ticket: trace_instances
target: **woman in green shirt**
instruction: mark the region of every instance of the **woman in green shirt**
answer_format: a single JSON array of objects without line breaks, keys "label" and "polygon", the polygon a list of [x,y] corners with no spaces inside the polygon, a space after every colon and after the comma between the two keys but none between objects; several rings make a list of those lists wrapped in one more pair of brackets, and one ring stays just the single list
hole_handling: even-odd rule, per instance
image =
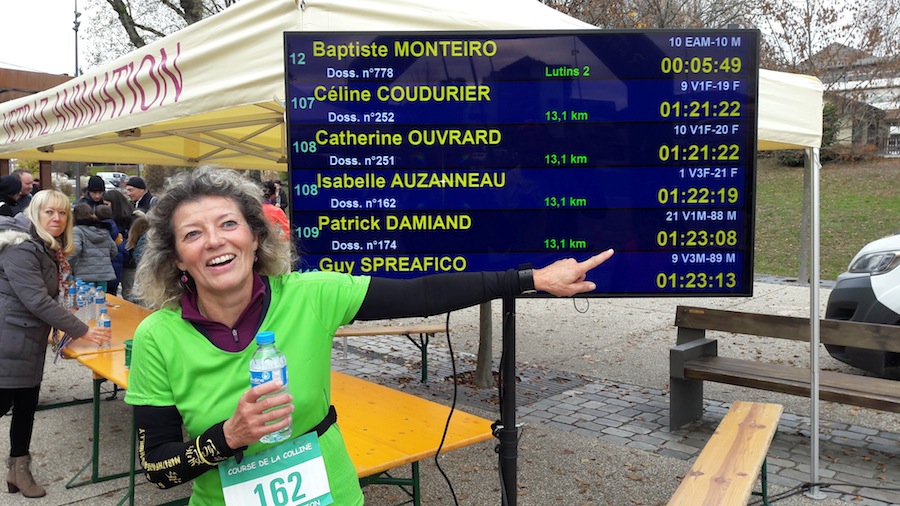
[{"label": "woman in green shirt", "polygon": [[[259,442],[260,437],[291,424],[294,437],[313,433],[318,441],[329,493],[336,505],[363,504],[362,493],[330,404],[330,361],[334,330],[353,321],[440,314],[535,288],[562,297],[596,289],[584,275],[613,255],[611,249],[581,263],[569,258],[535,270],[431,275],[406,281],[327,272],[292,273],[291,245],[278,237],[261,212],[262,191],[256,184],[233,171],[206,166],[174,177],[148,217],[151,232],[137,273],[139,298],[148,306],[160,309],[144,320],[136,331],[126,403],[134,404],[141,459],[149,480],[163,488],[194,480],[191,504],[223,504],[224,494],[219,464],[231,458],[240,459],[271,446]],[[258,330],[274,331],[279,349],[286,355],[292,393],[256,401],[280,387],[275,381],[248,388],[249,360],[256,348],[250,346]],[[190,437],[185,442],[182,436],[182,424]]]}]

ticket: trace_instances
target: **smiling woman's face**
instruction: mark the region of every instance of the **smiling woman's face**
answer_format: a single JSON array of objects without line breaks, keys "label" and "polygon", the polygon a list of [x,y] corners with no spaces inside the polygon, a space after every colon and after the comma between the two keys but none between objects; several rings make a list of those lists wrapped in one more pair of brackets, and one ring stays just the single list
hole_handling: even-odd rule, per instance
[{"label": "smiling woman's face", "polygon": [[199,298],[224,296],[247,289],[248,296],[252,291],[254,255],[258,247],[258,240],[251,231],[237,203],[228,197],[210,196],[180,204],[172,218],[177,258],[176,265],[181,271],[187,271],[194,280]]}]

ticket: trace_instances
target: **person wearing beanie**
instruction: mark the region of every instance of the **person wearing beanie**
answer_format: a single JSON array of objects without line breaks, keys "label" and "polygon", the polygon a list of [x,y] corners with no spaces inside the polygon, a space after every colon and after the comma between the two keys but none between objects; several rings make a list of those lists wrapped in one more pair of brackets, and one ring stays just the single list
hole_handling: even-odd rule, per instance
[{"label": "person wearing beanie", "polygon": [[133,176],[126,182],[126,194],[134,203],[135,209],[140,210],[145,213],[149,212],[156,202],[156,198],[146,189],[146,184],[143,178],[137,176]]},{"label": "person wearing beanie", "polygon": [[82,203],[86,204],[93,210],[99,204],[103,203],[102,199],[105,192],[105,181],[99,176],[94,175],[89,178],[88,184],[83,197],[75,202],[75,205]]},{"label": "person wearing beanie", "polygon": [[22,186],[21,181],[18,176],[13,174],[0,177],[0,216],[15,216],[14,206],[16,205]]}]

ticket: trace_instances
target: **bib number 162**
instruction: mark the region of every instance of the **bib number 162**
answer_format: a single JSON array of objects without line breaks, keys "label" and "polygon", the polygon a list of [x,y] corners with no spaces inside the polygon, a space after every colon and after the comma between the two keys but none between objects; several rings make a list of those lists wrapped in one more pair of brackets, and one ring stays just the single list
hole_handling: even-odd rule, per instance
[{"label": "bib number 162", "polygon": [[253,491],[254,495],[258,498],[260,506],[285,506],[289,504],[298,504],[306,497],[306,493],[301,493],[302,475],[298,472],[292,472],[287,477],[287,484],[283,478],[277,477],[270,481],[267,491],[262,483],[257,484]]}]

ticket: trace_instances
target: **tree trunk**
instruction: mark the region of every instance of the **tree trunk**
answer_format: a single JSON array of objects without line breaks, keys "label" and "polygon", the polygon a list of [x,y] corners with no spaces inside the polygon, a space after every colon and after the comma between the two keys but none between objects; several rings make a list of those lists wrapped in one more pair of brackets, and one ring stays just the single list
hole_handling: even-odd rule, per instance
[{"label": "tree trunk", "polygon": [[475,385],[479,388],[489,388],[494,386],[492,370],[492,325],[491,302],[484,303],[479,306],[479,345],[475,375]]}]

